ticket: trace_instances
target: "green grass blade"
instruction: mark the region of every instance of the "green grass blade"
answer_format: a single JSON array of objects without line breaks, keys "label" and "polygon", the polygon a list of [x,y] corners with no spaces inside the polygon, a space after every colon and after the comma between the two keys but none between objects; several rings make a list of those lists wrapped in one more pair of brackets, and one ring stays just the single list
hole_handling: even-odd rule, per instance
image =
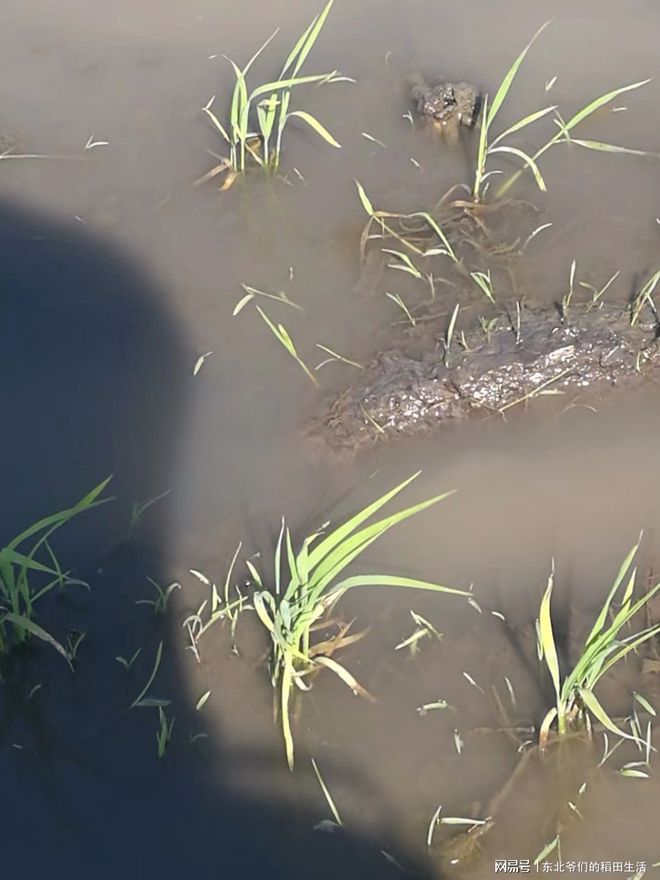
[{"label": "green grass blade", "polygon": [[317,388],[319,383],[307,366],[298,355],[292,340],[285,328],[280,324],[276,327],[270,319],[259,306],[256,306],[257,311],[270,329],[274,336],[300,366],[313,383]]},{"label": "green grass blade", "polygon": [[532,124],[549,113],[557,109],[557,106],[549,106],[532,113],[515,123],[500,134],[490,143],[489,152],[500,142],[512,134]]},{"label": "green grass blade", "polygon": [[458,262],[458,259],[447,237],[439,225],[429,213],[425,212],[416,212],[410,216],[413,217],[418,216],[425,220],[425,221],[441,241],[447,250],[449,255],[454,262]]},{"label": "green grass blade", "polygon": [[602,667],[599,678],[603,676],[611,667],[629,653],[637,648],[641,644],[656,636],[660,631],[660,623],[647,629],[638,634],[629,642],[619,649],[617,653],[612,655],[608,662]]},{"label": "green grass blade", "polygon": [[260,132],[262,136],[264,145],[265,160],[267,163],[268,157],[267,153],[269,140],[274,126],[276,110],[278,103],[278,99],[276,94],[272,94],[269,98],[261,102],[257,106],[257,114],[259,122]]},{"label": "green grass blade", "polygon": [[[543,146],[535,152],[533,158],[535,162],[555,144],[563,140],[571,142],[570,131],[581,122],[596,111],[622,94],[628,91],[639,88],[651,81],[647,79],[616,89],[597,98],[585,107],[580,110],[566,123],[559,119],[560,123],[559,131]],[[499,199],[509,190],[520,177],[525,170],[524,168],[511,175],[498,189],[496,194]]]},{"label": "green grass blade", "polygon": [[625,154],[648,157],[658,157],[658,154],[624,147],[607,143],[572,138],[570,142],[591,150],[619,154]]},{"label": "green grass blade", "polygon": [[54,526],[58,527],[79,513],[105,503],[111,499],[97,500],[109,483],[112,477],[108,477],[100,483],[72,507],[46,517],[35,523],[16,537],[7,545],[7,549],[14,549],[30,537]]},{"label": "green grass blade", "polygon": [[618,728],[606,712],[592,691],[580,687],[578,692],[585,706],[604,727],[611,732],[624,739],[631,740],[635,742],[639,742],[638,738],[627,733]]},{"label": "green grass blade", "polygon": [[523,160],[525,166],[531,169],[538,187],[543,192],[547,192],[547,187],[540,171],[534,159],[522,150],[518,148],[504,145],[489,150],[489,154],[501,153],[505,153],[514,155]]},{"label": "green grass blade", "polygon": [[63,646],[46,631],[32,620],[26,616],[9,612],[5,612],[0,617],[0,624],[8,622],[19,628],[23,628],[32,635],[49,644],[59,653],[63,656],[70,668],[73,669],[70,658]]},{"label": "green grass blade", "polygon": [[527,45],[513,63],[502,81],[494,97],[486,120],[485,124],[489,129],[508,94],[517,73],[530,48],[550,22],[546,21],[538,30]]},{"label": "green grass blade", "polygon": [[549,672],[551,676],[556,695],[559,703],[561,690],[559,665],[551,618],[551,598],[554,579],[552,573],[548,579],[547,587],[541,603],[539,617],[539,635],[542,652]]},{"label": "green grass blade", "polygon": [[586,640],[585,645],[589,646],[593,639],[601,633],[606,622],[611,604],[625,576],[629,569],[641,543],[642,534],[640,532],[640,536],[637,542],[629,552],[621,565],[614,582],[606,599]]},{"label": "green grass blade", "polygon": [[230,119],[231,141],[243,141],[247,136],[247,129],[241,128],[241,121],[244,115],[244,109],[248,104],[248,94],[245,76],[243,72],[231,58],[227,58],[234,70],[236,81],[232,95],[230,110]]},{"label": "green grass blade", "polygon": [[276,596],[281,592],[281,556],[282,544],[285,528],[285,520],[283,516],[282,518],[280,531],[279,533],[274,558],[274,582]]},{"label": "green grass blade", "polygon": [[[297,43],[291,55],[297,55],[297,59],[293,70],[294,76],[299,72],[315,43],[332,7],[334,0],[329,0],[323,10],[313,21],[306,31],[299,43],[301,43],[299,48]],[[291,62],[287,58],[287,64]]]},{"label": "green grass blade", "polygon": [[487,157],[489,124],[488,121],[488,96],[485,94],[483,111],[482,115],[483,121],[480,129],[475,176],[472,194],[474,201],[479,201],[482,195],[482,187],[485,175],[486,163]]},{"label": "green grass blade", "polygon": [[413,516],[438,503],[454,493],[450,491],[439,495],[391,515],[373,524],[362,529],[345,540],[331,553],[327,555],[314,571],[309,583],[317,595],[358,555],[372,543],[393,526]]},{"label": "green grass blade", "polygon": [[130,707],[131,709],[136,707],[146,695],[154,680],[160,665],[162,659],[163,645],[163,641],[161,640],[158,646],[155,657],[154,666],[146,684],[138,696],[133,702]]},{"label": "green grass blade", "polygon": [[211,120],[213,124],[228,143],[232,142],[225,128],[211,108],[214,98],[212,98],[206,106],[202,110]]},{"label": "green grass blade", "polygon": [[318,781],[331,813],[338,826],[343,826],[343,823],[337,808],[324,781],[319,769],[314,759],[311,759],[311,763]]},{"label": "green grass blade", "polygon": [[289,113],[288,112],[287,119],[294,117],[300,118],[304,121],[321,137],[328,143],[336,148],[340,148],[341,146],[324,126],[312,115],[305,111],[297,110]]},{"label": "green grass blade", "polygon": [[297,561],[293,549],[291,538],[290,531],[287,527],[286,532],[286,543],[287,559],[289,568],[290,580],[285,591],[285,597],[290,600],[294,597],[295,593],[303,582],[297,568]]},{"label": "green grass blade", "polygon": [[[308,26],[300,37],[287,57],[280,74],[280,79],[284,79],[303,47],[312,29],[318,20],[318,16],[316,16]],[[292,75],[296,75],[302,67],[304,61],[300,63]]]},{"label": "green grass blade", "polygon": [[444,593],[468,597],[472,595],[470,591],[453,588],[422,580],[406,577],[374,574],[349,577],[334,586],[327,592],[328,597],[335,593],[342,593],[355,587],[386,586],[414,589]]},{"label": "green grass blade", "polygon": [[21,566],[23,568],[53,575],[58,575],[57,571],[25,555],[7,547],[0,549],[0,562]]},{"label": "green grass blade", "polygon": [[274,31],[254,54],[250,59],[243,69],[243,72],[246,76],[253,64],[266,48],[279,32],[279,28],[276,28]]},{"label": "green grass blade", "polygon": [[250,103],[257,98],[274,91],[281,91],[299,85],[319,82],[327,80],[333,76],[333,73],[311,75],[298,77],[294,77],[282,80],[269,82],[258,87],[250,94],[249,99]]},{"label": "green grass blade", "polygon": [[649,83],[651,79],[646,79],[613,90],[595,99],[571,117],[569,121],[562,126],[560,134],[570,131],[589,116],[624,93],[641,87]]},{"label": "green grass blade", "polygon": [[321,560],[337,547],[363,523],[395,497],[416,479],[422,471],[418,471],[407,479],[356,514],[321,540],[314,550],[310,553],[309,562],[310,569],[315,569]]},{"label": "green grass blade", "polygon": [[284,660],[284,666],[282,674],[281,687],[281,719],[287,762],[290,771],[294,771],[294,744],[291,726],[290,711],[291,690],[294,670],[291,656],[286,654]]},{"label": "green grass blade", "polygon": [[361,203],[366,213],[371,217],[373,217],[375,213],[373,206],[366,193],[363,187],[356,178],[354,181],[356,185]]}]

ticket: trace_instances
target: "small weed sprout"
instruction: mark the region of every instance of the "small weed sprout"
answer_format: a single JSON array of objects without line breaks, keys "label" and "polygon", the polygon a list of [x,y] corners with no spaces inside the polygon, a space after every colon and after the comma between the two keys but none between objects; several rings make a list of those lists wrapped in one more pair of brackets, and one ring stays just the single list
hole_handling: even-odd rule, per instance
[{"label": "small weed sprout", "polygon": [[157,752],[159,759],[163,758],[165,754],[170,741],[171,741],[175,720],[175,718],[168,719],[166,714],[162,706],[158,706],[159,726],[156,736],[157,742]]},{"label": "small weed sprout", "polygon": [[143,503],[136,501],[132,503],[129,521],[129,538],[132,537],[142,517],[146,511],[163,499],[170,496],[172,489],[165,491]]},{"label": "small weed sprout", "polygon": [[148,582],[154,587],[157,592],[157,599],[142,599],[135,602],[136,605],[148,605],[152,606],[154,614],[159,615],[164,615],[167,611],[170,599],[175,589],[181,589],[181,585],[177,582],[173,582],[165,588],[161,587],[153,578],[147,577]]},{"label": "small weed sprout", "polygon": [[116,656],[114,659],[123,667],[126,672],[129,672],[136,661],[140,655],[142,650],[139,646],[135,651],[130,658],[126,658],[122,656]]},{"label": "small weed sprout", "polygon": [[72,630],[67,637],[65,644],[65,647],[70,660],[72,663],[76,660],[80,646],[86,637],[86,633],[75,630]]}]

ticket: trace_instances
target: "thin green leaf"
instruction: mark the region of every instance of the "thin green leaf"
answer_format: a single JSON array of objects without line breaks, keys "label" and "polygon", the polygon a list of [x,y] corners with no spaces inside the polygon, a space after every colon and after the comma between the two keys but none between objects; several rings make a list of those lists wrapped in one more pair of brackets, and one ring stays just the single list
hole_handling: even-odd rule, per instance
[{"label": "thin green leaf", "polygon": [[628,148],[612,144],[587,140],[571,138],[570,142],[591,150],[619,154],[625,154],[649,157],[658,157],[658,154],[645,151]]},{"label": "thin green leaf", "polygon": [[340,148],[341,146],[326,128],[312,115],[306,111],[296,110],[287,114],[287,118],[299,118],[306,122],[314,131],[328,143],[334,147]]},{"label": "thin green leaf", "polygon": [[293,72],[295,76],[299,72],[315,43],[330,11],[332,7],[334,0],[329,0],[320,15],[316,16],[294,48],[283,69],[283,76],[286,71],[288,66],[293,60],[291,56],[297,57]]},{"label": "thin green leaf", "polygon": [[641,87],[649,83],[651,79],[646,79],[613,90],[597,98],[580,110],[566,123],[562,127],[562,132],[568,132],[589,116],[624,93]]},{"label": "thin green leaf", "polygon": [[596,636],[600,634],[607,620],[611,604],[625,576],[629,569],[641,543],[642,534],[641,532],[638,541],[629,552],[621,565],[616,577],[605,602],[586,640],[585,644],[588,646]]},{"label": "thin green leaf", "polygon": [[558,702],[561,692],[559,664],[554,637],[551,615],[551,598],[553,586],[553,574],[548,577],[547,587],[540,606],[539,623],[538,629],[542,653],[551,676]]},{"label": "thin green leaf", "polygon": [[517,73],[530,48],[550,22],[546,21],[538,30],[527,45],[513,63],[502,81],[493,99],[485,124],[489,128],[492,124],[503,103],[506,98]]},{"label": "thin green leaf", "polygon": [[389,586],[425,590],[469,597],[471,595],[469,591],[444,586],[430,582],[406,577],[374,574],[350,577],[340,582],[329,591],[328,595],[340,592],[344,592],[355,587],[370,586]]},{"label": "thin green leaf", "polygon": [[159,668],[161,662],[163,649],[163,641],[161,640],[158,646],[155,657],[154,665],[152,671],[146,684],[136,699],[132,703],[130,708],[136,707],[143,699],[151,686]]},{"label": "thin green leaf", "polygon": [[0,624],[7,622],[11,623],[15,626],[24,629],[32,635],[52,646],[66,661],[72,670],[73,667],[68,653],[60,643],[46,631],[32,620],[26,616],[10,612],[5,612],[0,614]]},{"label": "thin green leaf", "polygon": [[374,209],[363,187],[358,180],[355,179],[354,182],[355,182],[360,200],[365,211],[369,216],[373,217],[375,213]]},{"label": "thin green leaf", "polygon": [[578,692],[585,706],[606,729],[622,738],[637,742],[638,738],[630,735],[618,728],[603,708],[599,701],[592,692],[584,688],[579,688]]},{"label": "thin green leaf", "polygon": [[514,155],[521,159],[525,162],[527,167],[531,169],[538,187],[543,192],[547,192],[547,187],[539,169],[533,158],[520,149],[513,147],[503,145],[489,150],[489,154],[502,153],[506,153]]},{"label": "thin green leaf", "polygon": [[556,106],[549,106],[537,111],[536,111],[521,119],[512,125],[495,138],[490,144],[488,152],[500,142],[512,134],[532,124],[545,116],[549,113],[557,109]]}]

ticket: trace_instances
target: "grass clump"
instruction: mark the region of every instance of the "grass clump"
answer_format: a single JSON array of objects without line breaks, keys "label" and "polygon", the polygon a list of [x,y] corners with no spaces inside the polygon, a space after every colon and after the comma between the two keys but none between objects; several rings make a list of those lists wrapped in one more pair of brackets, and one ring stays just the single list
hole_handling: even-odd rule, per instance
[{"label": "grass clump", "polygon": [[290,119],[302,120],[325,141],[338,149],[340,145],[326,128],[309,112],[298,109],[290,110],[293,89],[302,85],[352,81],[335,70],[321,74],[302,75],[301,70],[323,27],[334,1],[329,0],[321,13],[316,16],[298,40],[285,61],[278,79],[250,88],[246,79],[253,64],[277,34],[277,30],[266,40],[242,69],[231,59],[227,58],[232,67],[235,78],[228,121],[224,125],[212,109],[214,97],[203,109],[229,148],[229,156],[197,182],[202,182],[223,172],[227,172],[222,188],[226,189],[251,166],[277,172],[280,165],[284,132]]},{"label": "grass clump", "polygon": [[539,656],[544,661],[552,680],[556,696],[556,705],[548,711],[541,726],[540,745],[542,749],[546,746],[552,725],[556,723],[559,737],[578,731],[590,731],[592,717],[606,729],[625,739],[638,739],[621,730],[607,713],[595,695],[594,690],[601,678],[617,663],[634,651],[642,644],[660,633],[660,624],[652,625],[626,636],[621,635],[622,631],[647,604],[660,589],[660,584],[655,585],[637,600],[633,601],[636,572],[633,561],[640,544],[639,540],[626,557],[590,632],[586,639],[580,656],[572,670],[562,678],[558,657],[551,613],[551,599],[554,578],[551,573],[541,604],[539,616],[536,624]]},{"label": "grass clump", "polygon": [[253,564],[247,563],[258,588],[253,598],[255,611],[272,639],[272,685],[279,690],[279,709],[288,765],[294,769],[294,745],[291,721],[292,689],[310,690],[309,678],[322,668],[330,668],[355,694],[369,698],[368,694],[348,671],[331,656],[336,650],[358,640],[364,633],[348,634],[349,625],[341,626],[336,637],[313,643],[312,633],[328,625],[327,616],[344,594],[353,588],[369,586],[385,586],[420,589],[469,597],[468,592],[406,577],[378,574],[345,576],[346,569],[375,541],[393,526],[438,503],[452,493],[447,492],[366,525],[367,521],[415,479],[415,474],[328,533],[320,530],[306,537],[295,552],[290,532],[283,519],[274,555],[272,582],[267,585]]},{"label": "grass clump", "polygon": [[14,647],[25,643],[32,635],[50,644],[69,661],[69,653],[56,640],[36,623],[36,604],[54,588],[82,582],[69,576],[62,568],[50,541],[54,533],[77,516],[98,506],[108,500],[100,497],[109,482],[110,477],[99,484],[73,506],[46,517],[33,524],[0,549],[0,658]]},{"label": "grass clump", "polygon": [[[559,112],[557,106],[549,105],[533,112],[522,118],[491,139],[491,129],[500,110],[506,99],[520,67],[530,48],[550,22],[546,22],[537,32],[510,67],[491,101],[486,95],[484,102],[475,174],[472,190],[472,197],[475,203],[483,202],[488,185],[488,178],[495,174],[503,174],[501,170],[491,170],[487,167],[492,157],[501,154],[515,157],[522,162],[522,168],[509,176],[496,192],[498,198],[503,196],[527,169],[531,171],[540,190],[545,192],[547,188],[537,162],[556,143],[573,143],[585,148],[602,152],[625,153],[641,156],[653,154],[605,143],[574,138],[571,133],[579,124],[624,93],[638,88],[648,83],[648,79],[617,88],[596,98],[575,113],[566,121]],[[551,114],[558,131],[532,154],[509,142],[509,137]]]}]

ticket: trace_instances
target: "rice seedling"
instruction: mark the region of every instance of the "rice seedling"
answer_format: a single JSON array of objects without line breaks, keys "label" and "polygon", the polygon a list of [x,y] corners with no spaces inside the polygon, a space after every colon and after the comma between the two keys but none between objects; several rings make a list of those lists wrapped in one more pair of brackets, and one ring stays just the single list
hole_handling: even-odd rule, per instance
[{"label": "rice seedling", "polygon": [[340,626],[336,636],[314,643],[311,634],[323,627],[329,613],[350,589],[373,586],[420,589],[463,596],[469,595],[465,591],[411,578],[385,574],[345,575],[347,567],[389,529],[443,500],[452,493],[444,493],[380,519],[368,525],[363,525],[416,478],[415,474],[329,532],[321,529],[307,536],[295,552],[289,528],[283,518],[274,554],[272,580],[267,585],[255,565],[248,561],[248,566],[257,587],[253,597],[254,608],[272,643],[271,683],[279,692],[279,710],[287,761],[290,769],[294,768],[294,742],[291,721],[291,704],[294,686],[303,691],[310,688],[310,678],[324,668],[334,672],[356,695],[371,698],[349,671],[331,657],[337,650],[359,640],[365,633],[349,634],[350,624]]},{"label": "rice seedling", "polygon": [[[522,162],[522,167],[503,182],[496,192],[496,199],[504,196],[526,170],[531,171],[537,186],[543,192],[548,190],[537,161],[551,148],[559,143],[572,143],[587,149],[605,152],[649,156],[654,154],[594,141],[574,138],[571,133],[577,126],[597,111],[611,103],[621,94],[639,88],[648,83],[648,79],[617,88],[596,98],[573,114],[567,121],[563,119],[556,105],[548,105],[525,116],[495,136],[491,138],[491,129],[507,97],[520,68],[529,50],[550,22],[546,22],[536,33],[508,70],[491,101],[485,96],[472,195],[475,204],[484,200],[491,176],[504,173],[499,169],[489,169],[489,160],[498,155],[512,156]],[[557,132],[532,154],[509,142],[510,137],[542,119],[547,118],[551,113]]]},{"label": "rice seedling", "polygon": [[322,84],[353,81],[334,70],[323,74],[301,75],[301,69],[318,39],[334,1],[329,0],[322,12],[315,17],[294,46],[285,61],[278,78],[249,89],[247,77],[253,65],[277,34],[277,30],[266,40],[242,69],[229,57],[235,78],[228,123],[223,125],[213,109],[215,96],[202,108],[229,147],[229,156],[222,158],[217,166],[196,183],[201,183],[223,172],[227,172],[222,188],[227,189],[239,175],[244,173],[250,165],[276,172],[280,166],[284,133],[290,120],[301,120],[327,143],[336,148],[341,146],[319,120],[307,111],[290,109],[292,93],[299,85]]},{"label": "rice seedling", "polygon": [[56,531],[82,513],[90,510],[110,500],[99,498],[111,479],[107,478],[71,507],[50,515],[33,524],[0,549],[0,655],[8,652],[12,647],[25,643],[31,635],[49,643],[69,661],[69,654],[58,642],[35,622],[36,606],[43,597],[56,587],[62,589],[68,585],[86,585],[63,570],[50,540]]},{"label": "rice seedling", "polygon": [[660,624],[652,625],[625,637],[620,635],[622,629],[628,626],[638,611],[642,610],[660,589],[660,584],[655,585],[633,602],[636,573],[633,561],[641,540],[641,534],[640,539],[627,555],[587,638],[580,656],[572,670],[562,678],[551,616],[551,602],[554,574],[550,575],[536,624],[539,656],[544,661],[552,680],[556,697],[556,705],[547,712],[540,729],[539,743],[542,751],[547,745],[551,727],[555,722],[560,739],[573,731],[591,731],[591,716],[607,730],[624,739],[640,742],[640,735],[626,733],[612,720],[595,695],[594,690],[599,681],[613,666],[660,632]]}]

